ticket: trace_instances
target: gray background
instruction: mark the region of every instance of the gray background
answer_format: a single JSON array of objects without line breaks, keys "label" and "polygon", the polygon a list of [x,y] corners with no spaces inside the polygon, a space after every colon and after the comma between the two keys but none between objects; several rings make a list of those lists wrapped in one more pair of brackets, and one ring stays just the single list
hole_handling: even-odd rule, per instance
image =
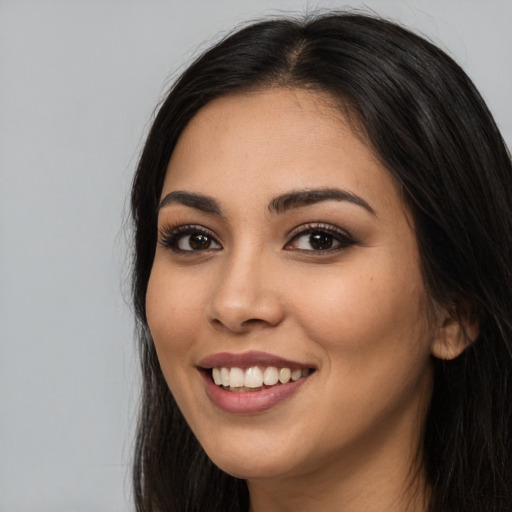
[{"label": "gray background", "polygon": [[[248,19],[281,10],[310,11],[318,7],[364,6],[362,2],[253,0],[177,1],[0,0],[0,501],[0,512],[132,511],[129,468],[139,378],[132,334],[131,312],[127,304],[127,247],[123,223],[130,180],[153,109],[173,74],[220,32]],[[512,140],[512,0],[479,1],[461,0],[365,1],[375,12],[393,17],[428,35],[457,59],[475,81],[494,114],[510,148]]]}]

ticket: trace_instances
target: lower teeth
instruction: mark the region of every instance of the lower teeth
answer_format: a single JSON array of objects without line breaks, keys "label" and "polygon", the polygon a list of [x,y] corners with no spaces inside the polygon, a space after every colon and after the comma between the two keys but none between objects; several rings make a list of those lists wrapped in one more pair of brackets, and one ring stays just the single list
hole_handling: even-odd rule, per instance
[{"label": "lower teeth", "polygon": [[256,388],[242,387],[235,387],[221,386],[222,389],[233,392],[249,392],[260,391],[264,389],[273,386],[260,387]]},{"label": "lower teeth", "polygon": [[[232,392],[251,392],[262,391],[262,390],[282,385],[282,383],[276,383],[278,384],[270,385],[264,385],[260,387],[253,388],[242,386],[244,387],[240,387],[222,386],[224,385],[219,386],[221,389]],[[294,382],[290,380],[289,383],[290,383]]]}]

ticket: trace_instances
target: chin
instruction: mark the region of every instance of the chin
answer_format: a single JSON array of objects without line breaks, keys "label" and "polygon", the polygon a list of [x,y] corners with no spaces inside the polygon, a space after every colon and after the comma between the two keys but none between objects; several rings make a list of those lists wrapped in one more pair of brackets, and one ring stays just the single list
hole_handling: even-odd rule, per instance
[{"label": "chin", "polygon": [[216,461],[212,461],[223,471],[237,478],[248,480],[269,479],[274,479],[286,476],[288,472],[284,468],[278,465],[270,464],[255,465],[249,464],[247,460],[241,461],[222,461],[218,465]]},{"label": "chin", "polygon": [[267,450],[258,450],[258,454],[244,451],[238,453],[222,451],[223,453],[208,454],[214,464],[227,473],[235,477],[248,480],[259,479],[271,479],[283,477],[290,474],[296,466],[296,461],[290,460],[290,457],[283,453],[280,454],[275,452],[270,456],[271,451]]}]

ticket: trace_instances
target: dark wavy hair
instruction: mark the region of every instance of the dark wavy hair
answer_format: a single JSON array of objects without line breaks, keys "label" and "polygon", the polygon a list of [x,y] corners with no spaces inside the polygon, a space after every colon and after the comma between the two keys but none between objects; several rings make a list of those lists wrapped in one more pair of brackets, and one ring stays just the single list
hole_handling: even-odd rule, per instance
[{"label": "dark wavy hair", "polygon": [[332,13],[304,18],[274,18],[249,25],[229,35],[194,61],[174,84],[159,109],[149,133],[133,183],[131,199],[134,238],[133,298],[138,325],[143,384],[133,469],[135,501],[137,512],[248,511],[249,501],[246,483],[219,470],[206,456],[177,407],[162,374],[146,321],[145,296],[157,241],[157,210],[167,166],[180,134],[197,111],[217,97],[245,91],[277,87],[302,88],[330,93],[361,128],[373,151],[397,181],[412,212],[425,284],[431,299],[452,309],[454,315],[469,314],[479,321],[480,337],[453,361],[434,360],[434,388],[424,433],[421,461],[430,486],[429,512],[503,512],[512,510],[512,341],[512,168],[510,155],[489,111],[470,79],[452,59],[431,43],[390,21],[355,13]]}]

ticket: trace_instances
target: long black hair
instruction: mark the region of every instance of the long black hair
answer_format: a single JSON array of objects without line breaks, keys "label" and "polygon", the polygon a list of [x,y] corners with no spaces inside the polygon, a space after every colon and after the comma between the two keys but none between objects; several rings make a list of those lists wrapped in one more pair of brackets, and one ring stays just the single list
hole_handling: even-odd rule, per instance
[{"label": "long black hair", "polygon": [[396,179],[412,211],[425,284],[431,299],[450,308],[454,315],[470,315],[479,322],[479,338],[452,361],[434,360],[434,389],[424,433],[421,461],[429,482],[431,512],[503,512],[512,510],[512,168],[510,155],[488,109],[469,78],[455,62],[433,44],[394,23],[371,16],[352,13],[332,13],[303,19],[280,18],[254,23],[230,35],[200,56],[177,80],[159,109],[144,147],[134,179],[131,200],[134,235],[133,298],[138,324],[143,385],[133,471],[136,507],[138,512],[247,511],[249,499],[246,483],[223,472],[211,463],[185,422],[162,375],[146,320],[145,295],[156,247],[158,203],[168,162],[181,132],[197,111],[213,99],[232,93],[276,87],[303,88],[331,93],[362,129],[376,156]]}]

